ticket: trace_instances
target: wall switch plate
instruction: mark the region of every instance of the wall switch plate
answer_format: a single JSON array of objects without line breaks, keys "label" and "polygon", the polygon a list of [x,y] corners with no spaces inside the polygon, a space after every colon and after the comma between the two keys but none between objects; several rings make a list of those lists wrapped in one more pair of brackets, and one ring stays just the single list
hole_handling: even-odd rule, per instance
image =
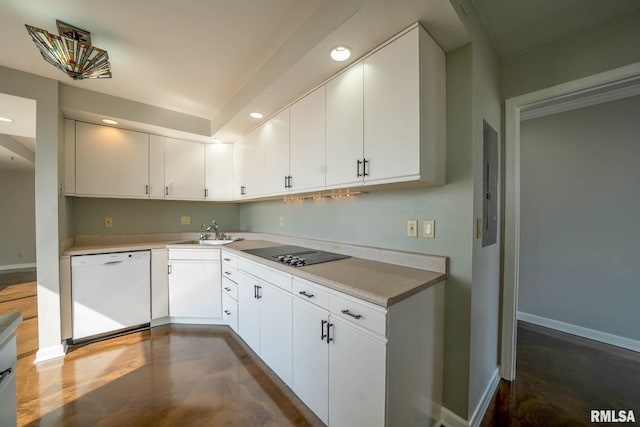
[{"label": "wall switch plate", "polygon": [[417,232],[418,224],[418,220],[416,219],[410,219],[408,220],[407,221],[407,237],[413,237],[417,238],[418,236],[418,230]]},{"label": "wall switch plate", "polygon": [[108,217],[104,217],[104,226],[105,228],[109,228],[113,227],[113,219],[114,218],[106,216]]},{"label": "wall switch plate", "polygon": [[423,238],[434,239],[435,237],[435,220],[423,220]]},{"label": "wall switch plate", "polygon": [[181,225],[190,225],[191,223],[191,217],[189,216],[181,216]]},{"label": "wall switch plate", "polygon": [[280,227],[283,227],[284,225],[284,218],[285,217],[281,216],[280,215],[279,222]]}]

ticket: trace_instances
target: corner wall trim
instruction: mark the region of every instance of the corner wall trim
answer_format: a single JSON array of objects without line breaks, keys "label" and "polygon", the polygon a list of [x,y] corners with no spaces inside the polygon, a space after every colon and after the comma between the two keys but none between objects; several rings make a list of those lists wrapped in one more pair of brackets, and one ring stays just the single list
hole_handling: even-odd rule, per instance
[{"label": "corner wall trim", "polygon": [[441,422],[443,426],[448,427],[469,427],[468,421],[450,410],[442,406],[441,415]]},{"label": "corner wall trim", "polygon": [[35,361],[34,359],[34,364],[38,364],[44,362],[54,359],[64,357],[65,353],[63,345],[59,344],[54,346],[44,348],[37,351]]},{"label": "corner wall trim", "polygon": [[518,319],[529,323],[589,339],[596,341],[638,352],[640,352],[640,341],[592,329],[579,326],[548,318],[543,317],[520,311],[518,311]]},{"label": "corner wall trim", "polygon": [[478,427],[481,423],[488,408],[492,401],[495,392],[500,382],[499,367],[496,368],[492,376],[483,393],[480,401],[473,412],[471,419],[469,423],[470,427]]},{"label": "corner wall trim", "polygon": [[24,264],[3,265],[0,265],[0,271],[6,270],[23,269],[32,268],[36,268],[36,263],[26,263]]}]

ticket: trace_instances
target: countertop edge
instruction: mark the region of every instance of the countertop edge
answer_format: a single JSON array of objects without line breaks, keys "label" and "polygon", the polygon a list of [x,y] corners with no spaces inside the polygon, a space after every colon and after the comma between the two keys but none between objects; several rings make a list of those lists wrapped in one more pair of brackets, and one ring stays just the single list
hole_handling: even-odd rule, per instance
[{"label": "countertop edge", "polygon": [[10,312],[8,313],[0,314],[0,343],[4,342],[6,338],[12,334],[17,328],[22,321],[23,317],[21,313],[17,312]]}]

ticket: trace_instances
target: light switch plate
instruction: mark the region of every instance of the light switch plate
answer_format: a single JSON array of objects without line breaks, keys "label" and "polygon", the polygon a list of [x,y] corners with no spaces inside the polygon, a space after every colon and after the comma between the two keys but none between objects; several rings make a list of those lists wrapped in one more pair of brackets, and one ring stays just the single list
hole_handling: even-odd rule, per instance
[{"label": "light switch plate", "polygon": [[417,232],[418,224],[418,220],[416,219],[410,219],[408,220],[407,221],[407,237],[412,237],[417,238],[418,236],[418,230]]},{"label": "light switch plate", "polygon": [[280,227],[283,227],[284,225],[284,218],[285,217],[281,216],[280,215],[279,222]]},{"label": "light switch plate", "polygon": [[435,220],[423,220],[423,238],[434,239],[435,237]]}]

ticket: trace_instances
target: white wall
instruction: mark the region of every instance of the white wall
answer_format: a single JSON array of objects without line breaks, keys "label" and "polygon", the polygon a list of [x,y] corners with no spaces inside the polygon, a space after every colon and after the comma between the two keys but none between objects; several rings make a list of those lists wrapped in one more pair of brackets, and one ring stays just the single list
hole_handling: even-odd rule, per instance
[{"label": "white wall", "polygon": [[[0,257],[0,268],[13,266],[15,268],[24,264],[36,264],[35,210],[35,171],[0,170],[0,201],[2,205],[0,212]],[[17,253],[22,252],[22,257]]]},{"label": "white wall", "polygon": [[521,226],[519,311],[639,341],[638,314],[640,299],[638,256],[640,252],[640,172],[638,161],[640,156],[640,96],[625,99],[527,121],[521,122]]}]

